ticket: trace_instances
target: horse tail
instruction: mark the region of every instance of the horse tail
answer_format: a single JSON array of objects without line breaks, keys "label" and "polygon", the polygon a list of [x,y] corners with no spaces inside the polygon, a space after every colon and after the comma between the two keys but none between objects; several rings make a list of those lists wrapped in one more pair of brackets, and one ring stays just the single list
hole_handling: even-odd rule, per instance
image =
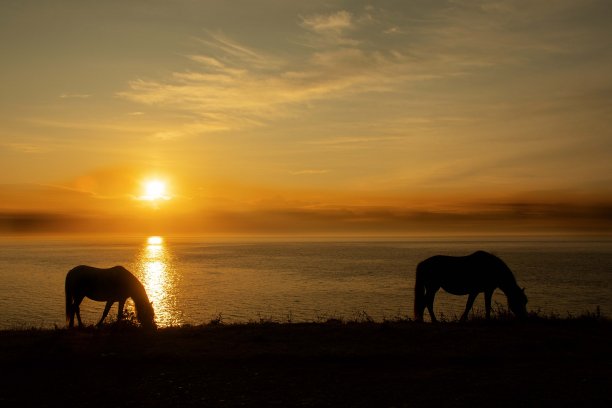
[{"label": "horse tail", "polygon": [[423,321],[423,315],[425,307],[425,286],[423,282],[423,276],[422,276],[424,272],[422,262],[417,266],[416,273],[414,289],[414,317],[416,321]]},{"label": "horse tail", "polygon": [[65,284],[65,299],[66,305],[65,309],[66,317],[66,322],[68,325],[72,315],[72,304],[73,300],[70,276],[70,272],[66,275]]}]

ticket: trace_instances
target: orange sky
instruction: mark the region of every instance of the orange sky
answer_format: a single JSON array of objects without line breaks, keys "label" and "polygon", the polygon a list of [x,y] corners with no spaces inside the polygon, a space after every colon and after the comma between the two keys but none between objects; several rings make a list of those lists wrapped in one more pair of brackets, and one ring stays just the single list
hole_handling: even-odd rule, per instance
[{"label": "orange sky", "polygon": [[[0,72],[4,79],[0,100],[0,232],[94,232],[411,235],[415,234],[530,233],[610,233],[612,225],[612,76],[611,24],[612,6],[608,1],[376,1],[265,1],[83,2],[65,0],[56,2],[8,1],[0,5],[0,42],[4,51]],[[157,178],[167,183],[168,200],[141,201],[144,181]]]}]

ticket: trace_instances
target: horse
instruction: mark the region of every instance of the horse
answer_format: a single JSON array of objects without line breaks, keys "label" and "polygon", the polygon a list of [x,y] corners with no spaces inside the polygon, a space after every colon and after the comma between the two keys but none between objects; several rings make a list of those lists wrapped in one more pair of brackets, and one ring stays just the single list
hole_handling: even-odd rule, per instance
[{"label": "horse", "polygon": [[526,303],[527,299],[523,289],[518,286],[511,270],[501,259],[494,255],[484,251],[478,251],[470,255],[457,257],[438,255],[426,259],[418,264],[416,271],[414,306],[414,316],[416,321],[423,321],[423,313],[427,306],[432,322],[437,322],[433,309],[433,305],[436,292],[442,287],[446,292],[456,295],[469,295],[465,309],[459,321],[465,321],[477,295],[484,291],[485,301],[486,319],[490,319],[491,303],[491,298],[495,288],[500,288],[507,297],[509,309],[518,317],[522,319],[527,317]]},{"label": "horse", "polygon": [[137,317],[143,327],[148,328],[156,328],[154,317],[154,311],[144,288],[140,281],[124,267],[118,266],[104,269],[85,265],[81,265],[72,269],[67,273],[65,281],[66,319],[69,328],[74,327],[74,315],[76,314],[80,328],[82,324],[79,307],[83,299],[87,297],[95,301],[105,301],[106,305],[101,318],[97,325],[101,326],[114,302],[118,302],[118,320],[122,320],[124,304],[128,298],[132,298],[135,304]]}]

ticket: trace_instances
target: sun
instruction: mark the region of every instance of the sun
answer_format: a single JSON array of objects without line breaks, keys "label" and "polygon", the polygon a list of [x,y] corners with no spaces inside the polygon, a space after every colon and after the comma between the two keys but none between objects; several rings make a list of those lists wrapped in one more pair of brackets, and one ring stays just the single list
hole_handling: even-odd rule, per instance
[{"label": "sun", "polygon": [[157,179],[148,180],[143,183],[144,194],[139,198],[146,201],[150,201],[169,200],[170,197],[167,191],[167,186],[165,181]]},{"label": "sun", "polygon": [[151,246],[158,246],[163,244],[163,238],[160,236],[151,236],[147,238],[147,244]]}]

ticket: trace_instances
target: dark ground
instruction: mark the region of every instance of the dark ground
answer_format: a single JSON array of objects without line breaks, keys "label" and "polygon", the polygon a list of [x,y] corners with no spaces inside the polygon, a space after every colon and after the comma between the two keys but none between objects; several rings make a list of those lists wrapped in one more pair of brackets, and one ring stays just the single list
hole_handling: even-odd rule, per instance
[{"label": "dark ground", "polygon": [[612,407],[612,322],[600,319],[538,320],[523,323],[510,321],[428,324],[405,322],[388,323],[256,324],[169,328],[147,333],[131,326],[109,326],[99,330],[28,330],[0,331],[0,407],[34,406],[99,407],[269,406],[448,407]]}]

